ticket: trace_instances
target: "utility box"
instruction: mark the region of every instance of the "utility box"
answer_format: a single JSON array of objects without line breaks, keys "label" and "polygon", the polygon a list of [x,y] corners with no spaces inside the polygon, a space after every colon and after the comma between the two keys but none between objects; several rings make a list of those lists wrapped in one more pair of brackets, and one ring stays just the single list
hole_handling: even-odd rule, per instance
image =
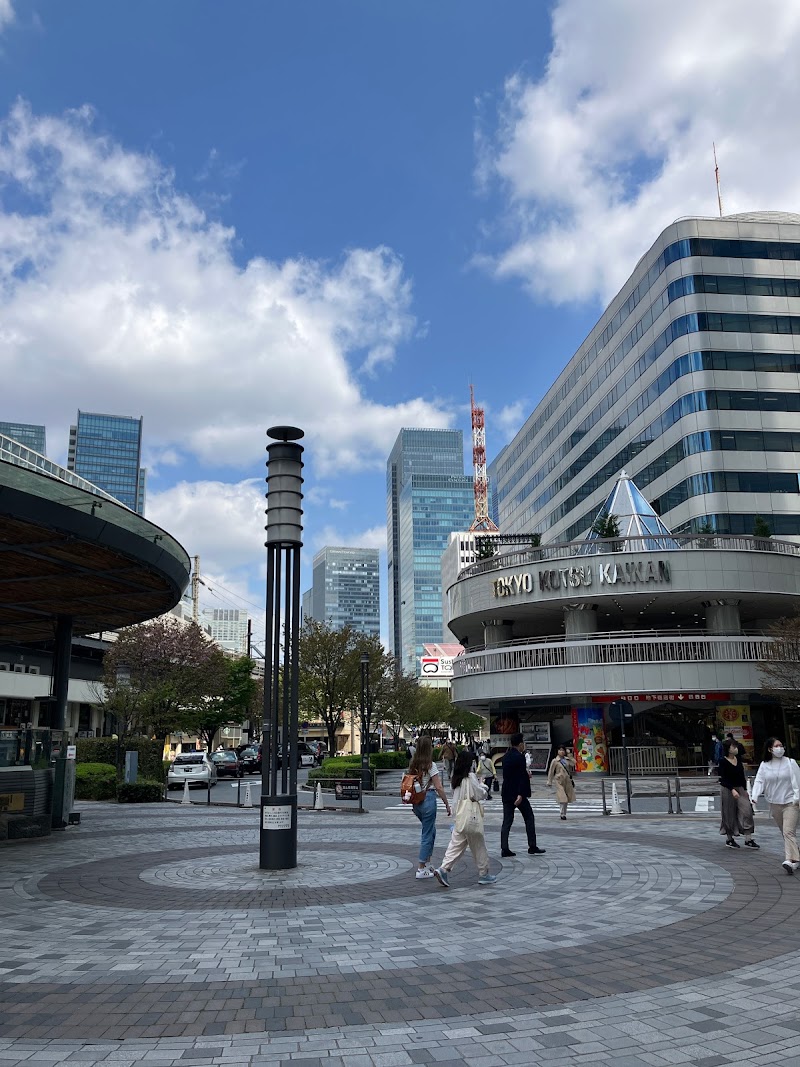
[{"label": "utility box", "polygon": [[68,824],[74,801],[76,774],[75,770],[76,764],[74,759],[60,757],[55,760],[54,772],[52,812],[52,829],[64,829]]}]

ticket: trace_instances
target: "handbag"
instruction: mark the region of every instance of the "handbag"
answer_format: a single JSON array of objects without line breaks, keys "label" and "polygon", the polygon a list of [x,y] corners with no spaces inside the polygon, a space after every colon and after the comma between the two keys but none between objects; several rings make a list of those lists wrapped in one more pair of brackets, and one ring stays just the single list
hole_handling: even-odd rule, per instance
[{"label": "handbag", "polygon": [[500,791],[500,787],[499,780],[495,777],[493,781],[492,790],[496,793]]},{"label": "handbag", "polygon": [[464,797],[460,802],[456,813],[455,826],[456,831],[467,836],[483,833],[484,824],[483,817],[483,811],[479,802],[473,800],[469,797]]}]

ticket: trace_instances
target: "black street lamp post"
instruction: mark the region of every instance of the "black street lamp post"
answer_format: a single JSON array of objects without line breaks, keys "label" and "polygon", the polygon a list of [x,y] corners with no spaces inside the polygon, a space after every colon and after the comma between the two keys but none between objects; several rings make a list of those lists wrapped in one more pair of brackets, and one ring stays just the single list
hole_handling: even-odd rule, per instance
[{"label": "black street lamp post", "polygon": [[260,868],[267,870],[294,869],[297,865],[297,763],[300,591],[300,551],[302,543],[302,447],[296,442],[304,436],[302,430],[289,426],[277,426],[266,430],[273,442],[267,446],[267,560],[264,713],[262,732],[262,776],[260,838]]},{"label": "black street lamp post", "polygon": [[372,778],[369,765],[370,739],[370,712],[369,675],[370,661],[368,653],[363,652],[360,659],[361,671],[361,775],[362,791],[372,789]]}]

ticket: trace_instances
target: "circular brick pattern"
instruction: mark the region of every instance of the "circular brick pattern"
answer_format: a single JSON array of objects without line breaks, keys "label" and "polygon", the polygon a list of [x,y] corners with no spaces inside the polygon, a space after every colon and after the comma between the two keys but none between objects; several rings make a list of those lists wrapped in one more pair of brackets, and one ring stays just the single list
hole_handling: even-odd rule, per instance
[{"label": "circular brick pattern", "polygon": [[397,1023],[499,1012],[526,1011],[730,973],[729,930],[757,929],[748,946],[748,962],[765,961],[800,947],[800,880],[785,878],[774,855],[726,851],[716,839],[686,838],[666,827],[631,823],[618,832],[601,823],[584,831],[557,828],[542,836],[548,855],[504,861],[496,887],[478,888],[470,858],[456,870],[450,892],[431,881],[416,882],[411,871],[418,835],[385,828],[373,845],[363,830],[332,819],[301,833],[302,847],[328,861],[360,855],[377,864],[397,865],[394,873],[335,886],[284,885],[270,890],[198,889],[143,881],[139,874],[163,869],[204,870],[208,879],[230,863],[252,863],[255,844],[217,826],[197,832],[203,848],[173,850],[161,833],[128,840],[124,833],[96,842],[93,860],[61,867],[20,887],[14,907],[16,937],[6,939],[0,982],[0,1037],[106,1039],[297,1031],[315,1027]]},{"label": "circular brick pattern", "polygon": [[180,862],[172,861],[141,871],[138,878],[156,887],[168,887],[191,891],[230,890],[237,892],[248,890],[272,891],[276,889],[311,888],[325,889],[331,886],[368,882],[408,873],[414,866],[409,860],[354,851],[340,852],[304,849],[298,853],[298,868],[288,871],[266,871],[259,868],[251,847],[243,856],[231,856],[228,862],[219,862],[216,851],[212,859]]}]

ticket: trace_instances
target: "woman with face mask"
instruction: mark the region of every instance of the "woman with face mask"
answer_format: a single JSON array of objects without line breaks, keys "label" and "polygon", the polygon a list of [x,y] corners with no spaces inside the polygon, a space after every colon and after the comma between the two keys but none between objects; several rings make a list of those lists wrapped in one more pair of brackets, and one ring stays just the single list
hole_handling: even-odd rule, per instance
[{"label": "woman with face mask", "polygon": [[753,807],[747,792],[747,784],[743,765],[739,756],[739,745],[735,740],[727,739],[723,744],[723,757],[720,761],[719,770],[721,801],[721,822],[720,833],[726,835],[726,846],[732,848],[740,848],[735,838],[743,833],[746,847],[756,849],[760,848],[753,839],[754,825]]},{"label": "woman with face mask", "polygon": [[795,760],[786,756],[783,742],[779,739],[771,737],[767,740],[764,758],[759,767],[753,787],[753,803],[763,794],[770,805],[770,813],[782,834],[784,840],[785,858],[782,865],[787,874],[792,875],[800,865],[800,853],[796,836],[796,831],[800,814],[800,768]]}]

